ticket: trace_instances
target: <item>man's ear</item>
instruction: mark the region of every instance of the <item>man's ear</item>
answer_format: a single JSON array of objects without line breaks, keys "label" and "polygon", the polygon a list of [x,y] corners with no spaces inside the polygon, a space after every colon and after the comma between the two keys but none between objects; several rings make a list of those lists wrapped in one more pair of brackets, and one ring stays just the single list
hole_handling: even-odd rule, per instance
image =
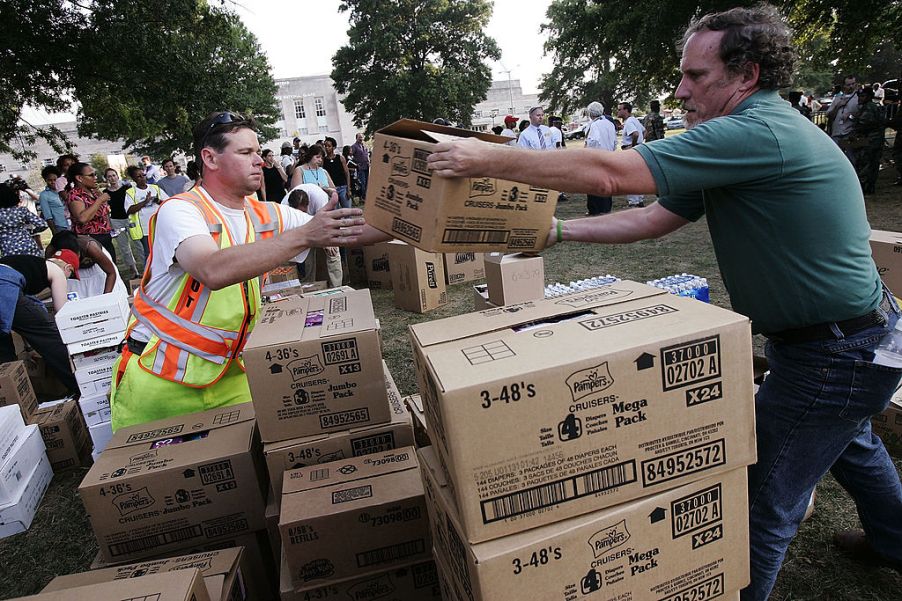
[{"label": "man's ear", "polygon": [[741,76],[742,82],[741,88],[746,89],[750,89],[755,87],[758,85],[760,76],[760,64],[748,60],[743,67]]},{"label": "man's ear", "polygon": [[200,157],[203,163],[204,169],[217,170],[217,162],[218,154],[212,147],[206,147],[201,150]]}]

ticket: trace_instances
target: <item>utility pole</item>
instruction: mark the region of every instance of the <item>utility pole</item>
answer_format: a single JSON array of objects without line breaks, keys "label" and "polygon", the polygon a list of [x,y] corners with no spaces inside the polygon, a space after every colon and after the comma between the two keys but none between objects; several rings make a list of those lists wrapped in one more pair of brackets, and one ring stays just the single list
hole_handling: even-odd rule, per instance
[{"label": "utility pole", "polygon": [[[497,73],[504,73],[507,75],[509,86],[509,108],[510,114],[514,114],[514,107],[512,91],[512,84],[511,75],[512,69],[508,69],[504,64],[499,61],[503,69]],[[519,66],[518,64],[515,68]]]}]

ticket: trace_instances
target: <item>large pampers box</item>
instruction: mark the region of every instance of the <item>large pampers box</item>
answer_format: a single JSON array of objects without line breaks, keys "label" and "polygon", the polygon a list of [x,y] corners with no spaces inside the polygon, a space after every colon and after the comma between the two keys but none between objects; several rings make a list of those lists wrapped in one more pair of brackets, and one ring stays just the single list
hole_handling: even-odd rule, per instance
[{"label": "large pampers box", "polygon": [[81,466],[86,460],[86,455],[92,448],[86,423],[79,408],[78,402],[74,400],[67,400],[45,408],[40,408],[34,417],[34,423],[39,427],[53,471],[56,472]]},{"label": "large pampers box", "polygon": [[243,352],[251,392],[262,440],[272,442],[387,422],[391,419],[384,382],[378,332],[369,291],[348,290],[324,297],[294,298],[265,306]]},{"label": "large pampers box", "polygon": [[155,421],[118,430],[78,488],[86,508],[103,557],[107,562],[120,562],[140,559],[264,529],[264,484],[257,460],[259,450],[252,404],[247,403]]},{"label": "large pampers box", "polygon": [[410,329],[418,380],[432,440],[441,457],[458,506],[466,539],[474,544],[655,493],[755,462],[756,455],[750,323],[745,316],[633,282],[622,281],[590,291],[517,305],[513,313],[506,307],[414,325]]},{"label": "large pampers box", "polygon": [[444,253],[445,277],[446,284],[450,285],[485,279],[485,273],[484,254],[475,252],[456,252],[454,253]]},{"label": "large pampers box", "polygon": [[898,298],[902,298],[902,233],[877,230],[872,230],[870,240],[873,259],[882,280]]},{"label": "large pampers box", "polygon": [[14,361],[0,364],[0,406],[17,405],[25,421],[31,422],[32,417],[37,410],[38,406],[37,398],[31,385],[25,365],[22,361]]},{"label": "large pampers box", "polygon": [[410,413],[405,408],[395,383],[383,361],[385,382],[391,413],[391,420],[387,423],[361,427],[349,430],[265,444],[263,450],[269,473],[271,487],[277,499],[281,497],[283,475],[288,470],[386,451],[413,445],[414,439]]},{"label": "large pampers box", "polygon": [[24,532],[30,527],[42,499],[53,476],[50,464],[45,454],[41,454],[36,465],[25,480],[25,485],[14,498],[4,504],[0,503],[0,539]]},{"label": "large pampers box", "polygon": [[431,560],[415,563],[320,588],[296,592],[290,582],[288,569],[283,556],[280,583],[280,601],[312,601],[316,600],[339,601],[351,600],[356,601],[372,600],[385,601],[442,601],[435,561]]},{"label": "large pampers box", "polygon": [[285,474],[279,527],[290,579],[295,590],[302,591],[372,574],[407,563],[431,558],[428,520],[418,462],[413,446],[397,450],[293,470]]},{"label": "large pampers box", "polygon": [[427,252],[505,252],[543,250],[559,193],[525,184],[494,178],[444,178],[436,176],[426,162],[437,143],[474,137],[490,143],[507,144],[511,139],[473,131],[404,119],[377,131],[375,135],[364,216],[368,224]]},{"label": "large pampers box", "polygon": [[536,256],[521,254],[504,255],[499,253],[491,253],[485,256],[485,273],[488,296],[490,303],[497,306],[510,305],[544,298],[545,294],[544,273],[544,259],[540,256]]},{"label": "large pampers box", "polygon": [[128,579],[140,578],[148,575],[161,574],[183,570],[199,570],[211,601],[239,601],[246,599],[242,571],[244,560],[243,548],[232,548],[161,559],[155,559],[142,562],[94,570],[87,572],[58,576],[51,581],[41,592],[47,592],[71,589],[78,587]]},{"label": "large pampers box", "polygon": [[419,451],[437,561],[457,594],[449,596],[475,601],[521,601],[525,599],[569,601],[604,599],[676,601],[718,598],[749,584],[749,552],[746,469],[736,469],[640,499],[471,546],[466,543],[450,491],[443,481],[434,447]]},{"label": "large pampers box", "polygon": [[201,574],[197,568],[148,575],[122,580],[114,580],[62,589],[43,591],[39,594],[21,599],[32,601],[182,601],[211,601]]},{"label": "large pampers box", "polygon": [[389,243],[389,256],[392,267],[391,272],[395,306],[408,311],[422,313],[436,309],[447,304],[447,295],[442,254],[436,253],[429,253],[399,241]]}]

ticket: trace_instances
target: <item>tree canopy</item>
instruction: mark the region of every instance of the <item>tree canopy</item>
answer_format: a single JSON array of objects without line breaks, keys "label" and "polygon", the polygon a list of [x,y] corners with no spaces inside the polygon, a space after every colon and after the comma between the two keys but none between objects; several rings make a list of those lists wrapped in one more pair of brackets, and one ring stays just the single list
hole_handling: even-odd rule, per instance
[{"label": "tree canopy", "polygon": [[[608,104],[621,99],[644,103],[652,97],[672,93],[679,81],[679,54],[677,46],[683,32],[693,17],[734,7],[755,5],[758,0],[674,0],[664,5],[652,0],[637,0],[626,7],[611,0],[553,0],[547,11],[542,29],[550,35],[544,50],[553,57],[553,69],[541,80],[542,98],[558,111],[570,112],[597,98]],[[782,9],[794,31],[800,54],[800,68],[795,82],[801,87],[820,85],[840,72],[873,72],[877,50],[896,41],[895,36],[902,28],[902,0],[782,0],[774,3]]]},{"label": "tree canopy", "polygon": [[350,15],[349,43],[334,54],[332,76],[338,93],[347,95],[342,103],[353,114],[356,127],[366,126],[367,134],[402,117],[432,120],[440,116],[467,126],[470,122],[474,105],[483,99],[491,83],[491,71],[485,59],[499,59],[500,53],[494,40],[482,33],[491,14],[491,4],[484,0],[345,0],[338,9]]},{"label": "tree canopy", "polygon": [[120,139],[139,150],[159,154],[191,148],[191,127],[211,112],[226,109],[253,115],[262,124],[264,138],[275,134],[272,125],[279,115],[275,100],[276,89],[267,60],[254,37],[235,14],[222,5],[199,0],[155,0],[135,3],[123,0],[0,0],[0,19],[11,25],[0,57],[2,84],[0,103],[0,149],[26,159],[34,155],[28,147],[40,136],[61,151],[65,141],[53,128],[37,128],[20,120],[25,104],[59,112],[76,105],[79,134],[113,140]]}]

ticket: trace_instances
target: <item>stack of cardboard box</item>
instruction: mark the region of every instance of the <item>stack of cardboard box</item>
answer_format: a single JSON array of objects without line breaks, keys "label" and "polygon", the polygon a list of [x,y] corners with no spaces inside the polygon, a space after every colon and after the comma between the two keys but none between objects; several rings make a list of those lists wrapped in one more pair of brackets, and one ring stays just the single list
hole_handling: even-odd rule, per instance
[{"label": "stack of cardboard box", "polygon": [[437,560],[451,598],[487,601],[596,598],[595,591],[604,591],[603,598],[674,599],[731,596],[749,582],[745,467],[755,461],[754,411],[750,329],[748,319],[726,310],[671,295],[645,285],[624,281],[586,292],[520,304],[514,313],[501,308],[410,326],[417,376],[433,446],[419,450]]},{"label": "stack of cardboard box", "polygon": [[80,300],[71,300],[57,313],[56,320],[61,336],[70,354],[81,395],[79,403],[89,429],[94,448],[93,456],[96,460],[112,436],[109,394],[112,382],[113,365],[119,355],[119,347],[124,339],[130,312],[128,298],[120,293],[113,292]]},{"label": "stack of cardboard box", "polygon": [[[438,594],[437,577],[427,578],[431,556],[422,487],[419,478],[410,416],[382,358],[378,327],[368,290],[342,289],[291,298],[265,307],[244,351],[246,365],[272,491],[266,514],[274,553],[282,556],[282,592],[285,599],[319,598],[331,590],[363,591],[386,585],[407,587],[412,594],[397,599],[426,599]],[[363,514],[372,517],[374,524],[362,519]]]},{"label": "stack of cardboard box", "polygon": [[52,472],[40,431],[37,425],[26,425],[18,407],[14,405],[0,406],[0,539],[28,530],[42,498],[52,477]]},{"label": "stack of cardboard box", "polygon": [[87,425],[77,401],[69,399],[42,404],[30,422],[39,427],[46,447],[46,451],[53,471],[58,472],[90,464],[93,447]]}]

